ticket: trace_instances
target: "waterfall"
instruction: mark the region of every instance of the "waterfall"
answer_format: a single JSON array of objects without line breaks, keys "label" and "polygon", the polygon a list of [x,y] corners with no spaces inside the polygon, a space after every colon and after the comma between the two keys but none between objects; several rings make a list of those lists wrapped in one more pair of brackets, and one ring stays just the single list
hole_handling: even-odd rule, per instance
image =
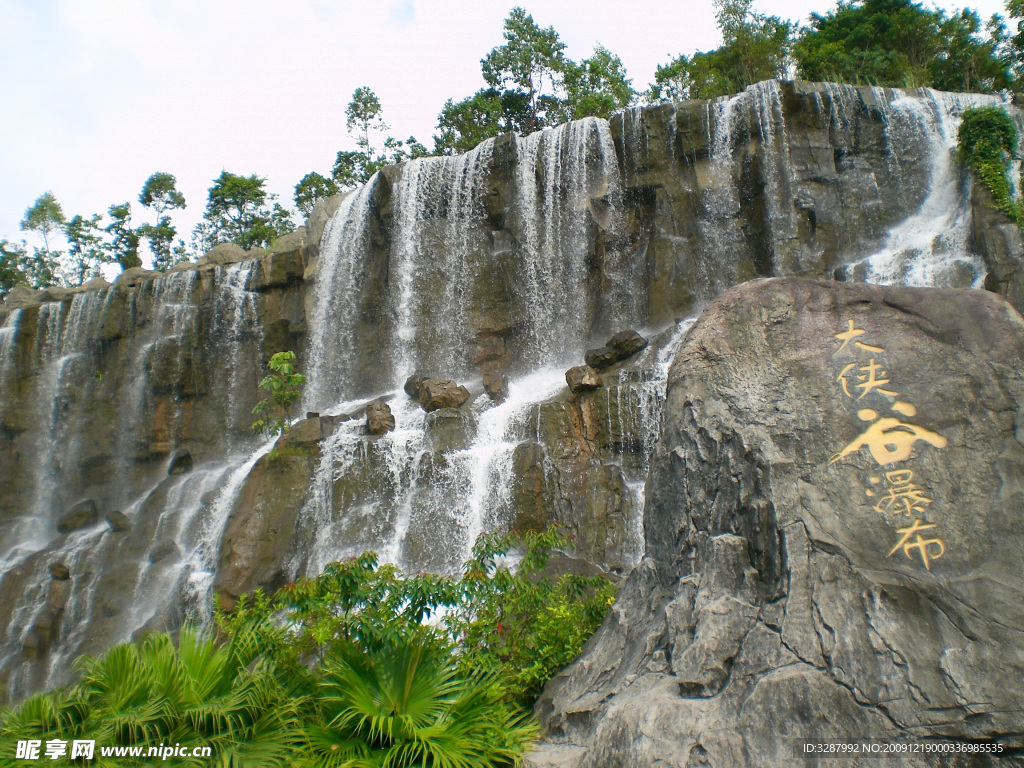
[{"label": "waterfall", "polygon": [[[970,196],[970,177],[963,173],[955,161],[957,131],[963,111],[969,107],[999,105],[999,97],[973,94],[953,94],[924,89],[912,95],[876,89],[875,95],[883,113],[887,156],[897,171],[901,171],[900,158],[908,147],[920,147],[927,160],[927,171],[922,202],[913,213],[889,229],[881,249],[846,266],[845,271],[867,282],[886,285],[957,287],[963,286],[982,287],[986,273],[984,264],[970,249],[971,225]],[[897,178],[904,179],[906,174],[897,173]]]},{"label": "waterfall", "polygon": [[[199,272],[187,270],[151,280],[126,296],[117,287],[75,294],[71,301],[41,304],[33,353],[35,421],[42,427],[32,445],[32,511],[8,524],[2,555],[5,576],[22,580],[9,616],[0,619],[0,670],[6,671],[8,692],[64,684],[74,658],[82,649],[101,650],[97,636],[115,643],[156,622],[175,621],[214,564],[221,532],[243,480],[265,446],[253,453],[250,439],[235,437],[250,432],[247,396],[256,382],[241,374],[261,358],[262,337],[254,296],[248,288],[255,270],[255,261],[212,268],[207,320],[203,320]],[[83,484],[99,493],[99,507],[107,512],[117,504],[132,530],[117,534],[104,522],[61,535],[54,526],[60,511],[76,500],[65,488],[83,485],[80,477],[99,436],[91,418],[90,403],[102,402],[112,380],[122,393],[121,408],[111,419],[114,457],[124,480],[99,489],[94,479]],[[200,359],[215,372],[211,382],[226,394],[222,423],[208,427],[227,459],[199,465],[188,474],[167,476],[165,459],[148,471],[140,471],[139,454],[154,449],[169,454],[182,420],[185,399],[207,385],[191,369]],[[0,382],[5,385],[17,372],[14,357],[22,312],[13,311],[0,330]],[[122,322],[128,324],[123,344],[106,350],[118,363],[103,365],[101,357],[117,329],[107,322],[123,300]],[[151,446],[150,422],[166,401],[177,411],[167,415],[166,444]],[[66,596],[55,606],[48,595],[55,589],[50,564],[66,565],[72,575]],[[43,667],[22,649],[39,646],[40,631],[52,637]],[[194,619],[210,620],[208,590],[192,611]],[[51,627],[53,610],[60,620]]]},{"label": "waterfall", "polygon": [[[269,344],[292,343],[307,381],[300,408],[332,418],[302,504],[295,503],[295,534],[280,567],[288,577],[317,574],[329,562],[370,550],[405,569],[457,570],[481,532],[554,518],[582,530],[599,513],[620,539],[605,565],[628,568],[643,556],[644,483],[660,425],[670,362],[701,307],[737,282],[761,275],[833,275],[885,284],[979,286],[986,274],[972,242],[970,182],[954,160],[957,124],[967,106],[1000,103],[996,97],[833,85],[771,83],[712,100],[629,109],[621,117],[621,141],[607,120],[589,118],[525,136],[498,136],[459,156],[422,158],[385,169],[345,196],[324,230],[316,263],[288,262],[288,285],[266,279],[256,260],[224,266],[210,264],[7,311],[0,326],[0,471],[17,466],[16,488],[0,502],[0,666],[13,695],[66,681],[71,659],[148,630],[209,621],[224,539],[246,488],[273,495],[248,481],[269,465],[273,441],[253,439],[248,428]],[[610,335],[631,327],[651,339],[650,347],[602,374],[603,385],[591,394],[570,395],[564,373]],[[472,395],[462,407],[426,413],[401,387],[412,373],[459,381]],[[55,524],[66,511],[87,498],[115,520],[59,535]],[[373,399],[387,400],[398,426],[384,435],[367,435],[364,412]],[[507,376],[508,395],[493,401],[482,392],[484,377]],[[185,474],[168,474],[171,457],[188,450],[193,466]],[[55,564],[69,567],[68,583],[50,575]]]}]

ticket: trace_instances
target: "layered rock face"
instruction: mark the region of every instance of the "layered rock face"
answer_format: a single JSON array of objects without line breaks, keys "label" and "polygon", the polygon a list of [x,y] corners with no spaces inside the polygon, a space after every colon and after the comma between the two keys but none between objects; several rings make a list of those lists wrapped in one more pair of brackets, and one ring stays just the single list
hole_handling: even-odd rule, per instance
[{"label": "layered rock face", "polygon": [[[1024,320],[1009,304],[987,292],[893,288],[789,279],[752,281],[723,295],[703,312],[672,362],[660,439],[652,459],[644,521],[646,555],[622,588],[610,615],[581,658],[551,682],[538,705],[551,740],[532,757],[534,766],[789,766],[801,761],[805,742],[911,739],[919,744],[940,738],[1024,748],[1024,694],[1014,682],[1024,676],[1024,579],[1019,566],[1024,540],[1024,456]],[[989,765],[990,757],[963,755],[945,758],[944,766]],[[936,755],[910,756],[902,765],[936,766]],[[846,758],[835,765],[876,765],[877,756]]]},{"label": "layered rock face", "polygon": [[[10,696],[66,681],[67,660],[149,628],[208,620],[214,590],[226,599],[318,570],[324,563],[371,549],[408,569],[457,569],[478,533],[498,527],[565,524],[583,558],[624,573],[644,554],[645,483],[657,433],[669,364],[698,308],[735,283],[759,276],[786,275],[993,289],[1021,307],[1019,234],[953,161],[958,116],[968,105],[992,103],[992,97],[789,83],[761,83],[734,97],[632,110],[609,121],[589,119],[525,137],[503,136],[459,157],[425,158],[385,170],[360,189],[318,207],[305,227],[263,255],[221,246],[199,262],[161,275],[133,269],[111,286],[95,283],[80,291],[12,292],[0,314],[0,678]],[[250,435],[251,410],[267,357],[290,348],[309,381],[296,416],[311,412],[277,448]],[[428,412],[401,388],[413,376],[451,384]],[[600,370],[570,390],[564,373],[589,359]],[[70,577],[54,588],[50,565],[65,566]]]}]

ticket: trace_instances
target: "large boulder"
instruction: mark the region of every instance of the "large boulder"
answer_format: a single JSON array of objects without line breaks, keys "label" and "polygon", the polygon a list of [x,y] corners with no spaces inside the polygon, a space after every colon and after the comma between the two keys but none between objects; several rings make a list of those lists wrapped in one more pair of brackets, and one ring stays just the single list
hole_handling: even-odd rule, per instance
[{"label": "large boulder", "polygon": [[[565,768],[671,765],[782,767],[797,764],[805,743],[905,740],[918,745],[942,739],[1009,750],[1024,748],[1024,688],[1006,682],[1024,679],[1024,432],[1024,322],[1008,303],[985,291],[893,288],[789,279],[752,281],[725,294],[705,310],[676,355],[670,373],[662,429],[648,478],[645,517],[646,557],[625,582],[611,613],[580,659],[550,682],[536,708],[549,734],[527,764]],[[989,765],[984,755],[947,755],[947,766]],[[934,754],[911,754],[900,765],[935,766]],[[845,758],[834,765],[874,765]]]},{"label": "large boulder", "polygon": [[419,400],[422,407],[428,412],[434,411],[443,408],[457,408],[464,404],[470,397],[469,391],[464,387],[451,380],[426,379],[421,382]]},{"label": "large boulder", "polygon": [[618,333],[609,338],[604,346],[596,349],[587,350],[585,354],[585,360],[588,366],[597,370],[601,370],[609,367],[630,357],[648,346],[648,340],[635,331],[627,330]]},{"label": "large boulder", "polygon": [[56,525],[58,532],[64,534],[95,525],[99,522],[99,510],[95,499],[86,499],[75,505],[67,512],[60,517]]},{"label": "large boulder", "polygon": [[584,365],[571,368],[567,370],[565,376],[568,387],[573,394],[578,394],[582,392],[592,390],[601,386],[602,382],[599,374],[589,365]]},{"label": "large boulder", "polygon": [[366,413],[366,422],[367,432],[372,435],[380,435],[395,429],[396,423],[394,415],[392,414],[390,406],[386,402],[378,401],[374,401],[367,406]]}]

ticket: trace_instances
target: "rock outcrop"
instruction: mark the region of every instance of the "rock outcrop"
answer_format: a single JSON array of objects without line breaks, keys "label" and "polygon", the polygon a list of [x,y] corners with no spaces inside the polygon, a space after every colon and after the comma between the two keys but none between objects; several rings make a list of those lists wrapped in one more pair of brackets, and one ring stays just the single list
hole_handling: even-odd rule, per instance
[{"label": "rock outcrop", "polygon": [[[1024,678],[1024,577],[1019,566],[1024,539],[1024,439],[1024,321],[1006,302],[986,292],[893,288],[787,279],[753,281],[725,294],[703,312],[672,363],[661,435],[650,470],[645,516],[646,557],[627,579],[610,614],[581,657],[549,684],[536,708],[549,732],[530,765],[581,768],[669,765],[790,767],[800,761],[805,741],[946,740],[1024,749],[1024,692],[1006,681]],[[985,756],[957,755],[943,766],[987,765]],[[902,765],[935,766],[935,756],[910,756]],[[873,765],[872,759],[846,758],[818,764]]]}]

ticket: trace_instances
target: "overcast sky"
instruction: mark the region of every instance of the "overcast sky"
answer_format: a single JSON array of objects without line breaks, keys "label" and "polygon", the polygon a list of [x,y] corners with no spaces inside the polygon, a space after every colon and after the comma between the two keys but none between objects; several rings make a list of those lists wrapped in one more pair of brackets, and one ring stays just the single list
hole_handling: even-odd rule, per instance
[{"label": "overcast sky", "polygon": [[[542,2],[471,0],[0,0],[0,34],[5,50],[0,60],[0,237],[34,239],[17,228],[26,208],[44,191],[53,191],[67,215],[104,213],[111,204],[132,200],[136,224],[148,219],[136,199],[146,178],[157,170],[174,173],[190,207],[174,219],[184,239],[202,213],[211,181],[223,171],[267,177],[267,186],[291,209],[293,185],[310,170],[328,175],[338,149],[355,149],[346,131],[344,110],[355,88],[368,85],[379,96],[392,135],[403,139],[411,134],[430,147],[437,115],[447,98],[464,98],[482,86],[478,61],[502,40],[502,21],[514,5],[523,4],[541,27],[554,26],[573,60],[586,57],[599,42],[621,57],[637,91],[646,89],[657,65],[680,53],[712,49],[720,43],[710,0],[550,0]],[[835,5],[825,0],[758,0],[756,9],[801,21]],[[970,3],[984,18],[1003,9],[998,0]]]}]

